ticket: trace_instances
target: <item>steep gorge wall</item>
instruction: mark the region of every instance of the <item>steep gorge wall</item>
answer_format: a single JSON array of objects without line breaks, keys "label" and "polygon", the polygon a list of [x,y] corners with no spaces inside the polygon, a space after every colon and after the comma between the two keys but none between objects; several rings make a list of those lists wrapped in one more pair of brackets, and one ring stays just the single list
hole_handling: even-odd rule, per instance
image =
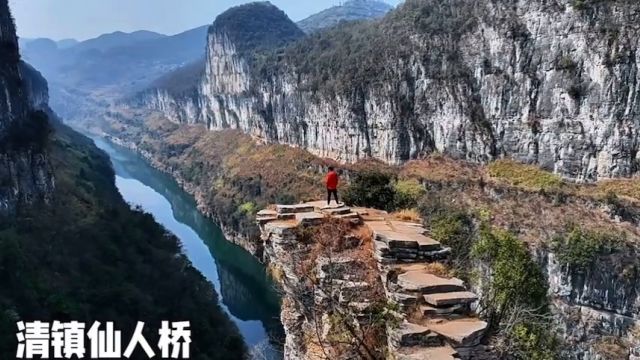
[{"label": "steep gorge wall", "polygon": [[0,5],[0,90],[0,166],[0,215],[12,214],[20,204],[28,204],[41,200],[47,200],[50,196],[53,186],[53,176],[44,150],[29,143],[33,140],[27,132],[33,131],[33,111],[47,99],[46,82],[44,91],[41,82],[37,83],[37,79],[27,84],[24,79],[25,68],[19,62],[18,42],[14,24],[9,9],[7,0],[1,0]]},{"label": "steep gorge wall", "polygon": [[[637,173],[638,132],[640,113],[639,33],[640,7],[637,2],[607,1],[579,6],[573,0],[496,2],[413,0],[373,25],[347,26],[303,40],[275,61],[274,68],[257,68],[224,32],[211,32],[208,39],[205,76],[192,93],[175,97],[167,90],[150,91],[139,100],[143,105],[164,111],[173,121],[181,123],[207,123],[210,129],[237,128],[262,139],[304,147],[314,153],[347,162],[370,156],[392,163],[400,163],[434,151],[482,163],[504,155],[539,165],[569,178],[588,181],[610,177],[629,176]],[[371,52],[355,58],[343,53],[358,53],[359,40],[332,41],[342,32],[370,32]],[[307,49],[311,58],[318,46],[337,47],[323,71],[314,60],[294,52]],[[364,68],[350,79],[344,67]]]}]

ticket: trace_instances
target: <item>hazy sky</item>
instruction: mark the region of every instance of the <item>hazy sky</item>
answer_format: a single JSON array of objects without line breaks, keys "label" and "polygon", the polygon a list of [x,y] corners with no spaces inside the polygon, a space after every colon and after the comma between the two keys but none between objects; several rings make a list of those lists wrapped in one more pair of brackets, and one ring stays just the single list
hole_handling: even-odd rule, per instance
[{"label": "hazy sky", "polygon": [[[237,0],[9,0],[17,24],[19,36],[27,38],[46,37],[54,39],[73,38],[81,40],[118,30],[128,32],[145,29],[166,34],[175,34],[202,25],[212,23],[216,16],[229,7],[248,2]],[[328,7],[339,4],[341,0],[270,0],[273,4],[284,10],[292,20],[297,21]],[[401,0],[387,0],[387,2],[395,6]]]}]

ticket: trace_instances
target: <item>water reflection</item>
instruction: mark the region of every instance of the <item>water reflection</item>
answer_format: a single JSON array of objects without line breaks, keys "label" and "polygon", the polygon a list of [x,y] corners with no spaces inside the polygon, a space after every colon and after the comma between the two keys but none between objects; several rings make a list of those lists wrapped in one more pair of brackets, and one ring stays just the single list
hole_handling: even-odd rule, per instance
[{"label": "water reflection", "polygon": [[94,138],[96,145],[108,153],[111,158],[116,174],[116,183],[125,200],[136,205],[140,205],[148,212],[154,215],[157,221],[179,237],[182,242],[185,253],[196,267],[212,282],[221,299],[222,306],[231,316],[238,326],[247,343],[251,346],[268,340],[273,347],[269,351],[269,358],[281,357],[274,348],[279,348],[283,338],[283,331],[279,320],[280,300],[272,282],[266,275],[263,265],[241,248],[225,240],[220,228],[199,212],[192,197],[185,193],[171,177],[151,167],[139,156],[133,152],[108,142],[100,138]]}]

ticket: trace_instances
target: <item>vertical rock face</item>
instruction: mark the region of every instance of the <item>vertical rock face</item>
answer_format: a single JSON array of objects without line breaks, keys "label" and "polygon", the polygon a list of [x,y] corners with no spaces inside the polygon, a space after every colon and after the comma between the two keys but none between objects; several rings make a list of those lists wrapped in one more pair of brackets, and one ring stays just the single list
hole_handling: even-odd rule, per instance
[{"label": "vertical rock face", "polygon": [[392,163],[399,163],[435,151],[478,162],[505,156],[536,164],[569,178],[586,181],[632,175],[638,171],[637,154],[639,147],[637,129],[640,118],[639,31],[635,25],[640,19],[640,5],[636,2],[618,1],[576,3],[572,0],[495,2],[413,0],[408,2],[382,20],[371,24],[347,25],[300,40],[275,55],[254,56],[239,49],[247,39],[232,36],[230,29],[213,26],[209,36],[204,79],[194,87],[193,96],[175,98],[165,91],[150,92],[142,103],[165,111],[175,122],[206,122],[211,129],[238,128],[266,140],[304,147],[316,154],[348,162],[370,156]]},{"label": "vertical rock face", "polygon": [[571,270],[560,265],[552,252],[539,254],[547,274],[550,293],[553,299],[553,311],[562,337],[567,344],[566,358],[579,359],[610,359],[601,350],[608,344],[607,340],[616,339],[612,344],[617,344],[620,359],[637,359],[640,355],[640,275],[635,267],[638,254],[631,250],[622,255],[602,257],[588,270],[581,272]]},{"label": "vertical rock face", "polygon": [[48,200],[53,187],[53,177],[44,149],[31,145],[34,140],[30,135],[34,130],[33,118],[37,118],[40,124],[44,124],[33,111],[44,105],[47,99],[46,84],[44,89],[38,79],[32,78],[33,82],[25,83],[21,71],[20,59],[15,28],[9,9],[7,0],[0,0],[0,146],[0,215],[12,214],[20,204],[29,204],[41,200]]}]

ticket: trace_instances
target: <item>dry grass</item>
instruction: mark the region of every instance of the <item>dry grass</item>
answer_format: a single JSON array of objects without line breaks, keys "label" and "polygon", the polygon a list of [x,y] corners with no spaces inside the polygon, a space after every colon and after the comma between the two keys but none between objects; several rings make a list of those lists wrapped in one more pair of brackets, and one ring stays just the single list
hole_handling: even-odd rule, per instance
[{"label": "dry grass", "polygon": [[513,186],[519,187],[532,190],[559,191],[563,190],[566,185],[560,177],[550,172],[545,171],[536,166],[523,164],[509,159],[505,159],[496,161],[488,165],[488,172],[491,177],[502,180]]},{"label": "dry grass", "polygon": [[425,272],[438,276],[447,278],[448,277],[452,277],[452,273],[448,266],[445,264],[438,262],[433,262],[425,265]]},{"label": "dry grass", "polygon": [[594,346],[594,349],[598,355],[599,355],[604,359],[610,360],[614,360],[625,359],[628,355],[628,351],[629,347],[620,339],[616,337],[604,337],[597,342]]},{"label": "dry grass", "polygon": [[278,266],[274,263],[270,263],[266,268],[266,271],[270,278],[273,279],[276,283],[280,284],[284,281],[285,277],[285,274],[282,268]]},{"label": "dry grass", "polygon": [[441,155],[433,155],[422,160],[410,161],[403,166],[399,174],[403,178],[417,178],[429,181],[441,182],[476,181],[482,178],[483,174],[482,168],[478,165],[463,161],[457,160]]},{"label": "dry grass", "polygon": [[390,216],[393,219],[401,221],[417,223],[421,223],[422,221],[422,217],[418,210],[416,209],[404,209],[399,211],[391,213]]},{"label": "dry grass", "polygon": [[606,180],[598,182],[595,186],[583,186],[581,189],[581,194],[603,197],[609,196],[610,194],[614,194],[619,197],[626,197],[636,201],[640,201],[640,178],[634,178],[632,179],[626,179]]}]

